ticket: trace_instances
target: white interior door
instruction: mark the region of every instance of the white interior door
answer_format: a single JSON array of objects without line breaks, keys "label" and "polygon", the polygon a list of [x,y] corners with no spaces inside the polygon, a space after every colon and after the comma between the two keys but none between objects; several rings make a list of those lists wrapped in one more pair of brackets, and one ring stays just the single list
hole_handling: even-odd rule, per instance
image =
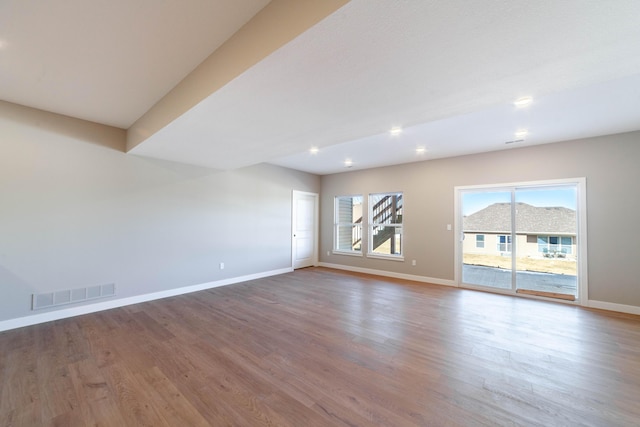
[{"label": "white interior door", "polygon": [[294,269],[312,266],[317,264],[318,214],[318,194],[298,191],[293,191],[292,216],[292,264]]}]

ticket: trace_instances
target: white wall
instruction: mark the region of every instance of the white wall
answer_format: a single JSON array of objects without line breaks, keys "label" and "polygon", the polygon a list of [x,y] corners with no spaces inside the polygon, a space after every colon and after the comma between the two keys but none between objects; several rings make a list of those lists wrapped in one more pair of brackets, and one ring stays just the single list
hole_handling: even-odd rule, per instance
[{"label": "white wall", "polygon": [[[454,224],[454,186],[506,183],[580,177],[586,177],[587,197],[589,299],[601,302],[640,307],[640,246],[635,232],[640,210],[638,187],[640,180],[640,131],[583,140],[534,146],[481,154],[323,176],[321,180],[321,262],[354,268],[369,269],[450,281],[454,280],[454,245],[455,231],[446,231],[446,224]],[[403,191],[405,213],[403,218],[405,235],[404,262],[328,254],[332,247],[333,198],[338,195],[366,194],[387,191]],[[417,261],[416,267],[410,265],[413,259]]]},{"label": "white wall", "polygon": [[[291,267],[291,190],[319,192],[319,180],[317,176],[268,165],[262,165],[226,172],[131,156],[124,153],[125,131],[0,102],[0,321],[30,315],[31,294],[56,290],[111,283],[116,283],[118,299]],[[225,262],[225,270],[219,270],[219,262]]]}]

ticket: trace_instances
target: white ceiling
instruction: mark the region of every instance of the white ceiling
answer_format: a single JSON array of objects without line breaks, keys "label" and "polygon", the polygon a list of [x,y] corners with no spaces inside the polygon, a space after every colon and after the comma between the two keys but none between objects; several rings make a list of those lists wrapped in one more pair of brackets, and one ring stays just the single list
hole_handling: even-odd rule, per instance
[{"label": "white ceiling", "polygon": [[[346,171],[342,162],[349,156],[357,169],[636,130],[640,128],[640,3],[636,0],[597,1],[579,0],[448,0],[353,0],[349,3],[212,94],[132,150],[134,154],[222,169],[241,167],[265,161],[318,174]],[[30,2],[7,0],[0,2],[0,41],[0,99],[127,128],[237,29],[268,2],[264,1],[97,1],[69,0]],[[532,106],[517,111],[510,102],[523,95],[535,97]],[[506,145],[516,130],[525,127],[531,132],[524,142]],[[392,126],[402,126],[406,131],[394,138],[387,133]],[[307,153],[311,146],[321,147],[317,156]],[[418,157],[415,147],[424,146],[428,152]]]},{"label": "white ceiling", "polygon": [[[273,164],[322,175],[360,169],[398,164],[548,143],[640,130],[640,73],[633,76],[570,90],[566,90],[537,98],[528,108],[517,108],[511,103],[503,104],[466,114],[453,116],[404,128],[401,135],[393,136],[387,132],[325,147],[316,154],[311,154],[308,150],[274,160]],[[515,131],[528,129],[528,134],[523,141],[516,140]],[[345,158],[353,162],[350,167],[345,166]],[[418,148],[424,149],[424,152],[416,152]]]}]

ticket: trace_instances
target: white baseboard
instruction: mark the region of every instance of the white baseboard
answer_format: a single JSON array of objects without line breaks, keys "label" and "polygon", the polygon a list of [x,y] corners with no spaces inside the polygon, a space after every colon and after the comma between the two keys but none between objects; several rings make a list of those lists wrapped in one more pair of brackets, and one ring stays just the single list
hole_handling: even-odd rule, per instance
[{"label": "white baseboard", "polygon": [[587,307],[595,308],[604,310],[613,311],[630,314],[640,315],[640,307],[636,306],[627,305],[607,302],[591,300],[587,300]]},{"label": "white baseboard", "polygon": [[457,287],[455,281],[451,280],[433,278],[422,276],[406,274],[366,268],[347,266],[345,265],[320,262],[318,266],[324,267],[367,274],[401,279],[447,286]]},{"label": "white baseboard", "polygon": [[213,288],[282,274],[292,272],[293,268],[287,268],[269,271],[231,278],[184,287],[124,298],[111,300],[98,303],[69,308],[12,319],[0,321],[0,332],[13,329],[81,315],[159,299],[190,293]]}]

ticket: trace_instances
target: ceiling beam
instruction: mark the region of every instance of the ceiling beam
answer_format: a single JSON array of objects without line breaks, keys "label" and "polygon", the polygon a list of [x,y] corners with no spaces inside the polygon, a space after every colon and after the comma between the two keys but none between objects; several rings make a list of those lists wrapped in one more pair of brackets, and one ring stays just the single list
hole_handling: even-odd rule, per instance
[{"label": "ceiling beam", "polygon": [[302,33],[350,1],[348,0],[273,0],[219,48],[215,51],[132,125],[127,131],[127,152],[135,147],[235,78]]}]

